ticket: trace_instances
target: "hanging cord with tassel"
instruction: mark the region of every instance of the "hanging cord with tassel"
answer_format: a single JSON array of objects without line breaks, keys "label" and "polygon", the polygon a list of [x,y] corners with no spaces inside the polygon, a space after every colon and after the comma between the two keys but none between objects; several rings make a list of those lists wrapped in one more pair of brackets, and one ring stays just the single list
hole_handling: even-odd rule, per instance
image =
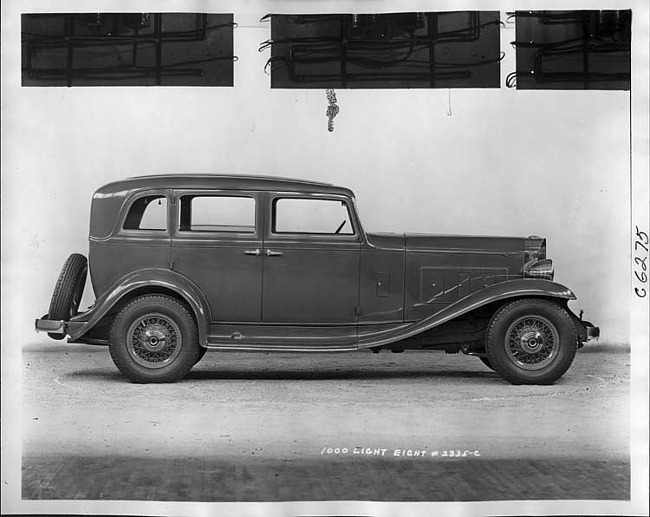
[{"label": "hanging cord with tassel", "polygon": [[337,100],[336,95],[334,89],[327,89],[326,92],[327,98],[329,103],[326,114],[328,118],[328,131],[333,132],[334,128],[333,119],[338,115],[339,111],[339,106],[336,104]]}]

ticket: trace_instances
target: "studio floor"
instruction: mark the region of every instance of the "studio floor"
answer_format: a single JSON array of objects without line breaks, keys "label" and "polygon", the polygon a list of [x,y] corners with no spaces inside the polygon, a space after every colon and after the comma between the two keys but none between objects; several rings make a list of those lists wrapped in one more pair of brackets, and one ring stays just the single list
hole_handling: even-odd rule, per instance
[{"label": "studio floor", "polygon": [[128,382],[113,366],[107,348],[40,341],[23,347],[22,496],[25,500],[264,501],[368,500],[373,501],[599,500],[630,499],[629,418],[629,347],[604,343],[591,344],[579,351],[571,369],[553,386],[511,386],[475,358],[434,352],[318,354],[255,354],[210,352],[179,384],[139,385]]}]

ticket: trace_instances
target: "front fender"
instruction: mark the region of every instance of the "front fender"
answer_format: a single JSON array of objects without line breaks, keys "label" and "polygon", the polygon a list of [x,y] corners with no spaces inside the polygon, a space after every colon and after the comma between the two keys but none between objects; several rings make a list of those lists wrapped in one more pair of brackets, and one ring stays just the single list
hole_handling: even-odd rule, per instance
[{"label": "front fender", "polygon": [[129,294],[145,288],[147,292],[166,291],[172,291],[182,298],[190,307],[196,319],[200,345],[206,346],[211,314],[207,301],[198,287],[186,277],[172,270],[156,268],[151,268],[134,271],[121,278],[102,295],[96,301],[91,309],[74,317],[69,321],[67,326],[71,341],[78,339],[84,335],[90,330],[113,308]]},{"label": "front fender", "polygon": [[513,279],[488,286],[467,296],[448,306],[442,310],[424,319],[405,327],[401,326],[389,332],[383,332],[379,335],[369,335],[359,340],[359,347],[364,348],[384,345],[409,338],[456,318],[483,306],[502,300],[525,297],[541,297],[568,300],[576,299],[575,294],[567,287],[557,283],[541,279]]}]

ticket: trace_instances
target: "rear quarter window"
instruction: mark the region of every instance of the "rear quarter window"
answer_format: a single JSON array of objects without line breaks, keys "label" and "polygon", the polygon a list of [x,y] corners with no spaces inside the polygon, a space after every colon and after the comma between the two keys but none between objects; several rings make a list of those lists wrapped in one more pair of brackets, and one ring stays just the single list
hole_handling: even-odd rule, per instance
[{"label": "rear quarter window", "polygon": [[155,195],[141,197],[135,200],[131,205],[124,222],[123,229],[130,230],[167,231],[167,198],[163,195],[157,194]]}]

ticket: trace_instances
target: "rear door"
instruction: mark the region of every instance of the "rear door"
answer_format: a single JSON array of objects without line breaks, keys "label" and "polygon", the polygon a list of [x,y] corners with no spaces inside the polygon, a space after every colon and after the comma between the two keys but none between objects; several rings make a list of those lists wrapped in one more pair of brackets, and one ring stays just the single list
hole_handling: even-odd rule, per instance
[{"label": "rear door", "polygon": [[175,212],[172,246],[173,269],[193,281],[203,292],[209,303],[213,321],[221,323],[260,323],[262,316],[262,263],[261,256],[262,244],[258,192],[245,192],[218,190],[175,190],[173,199]]}]

